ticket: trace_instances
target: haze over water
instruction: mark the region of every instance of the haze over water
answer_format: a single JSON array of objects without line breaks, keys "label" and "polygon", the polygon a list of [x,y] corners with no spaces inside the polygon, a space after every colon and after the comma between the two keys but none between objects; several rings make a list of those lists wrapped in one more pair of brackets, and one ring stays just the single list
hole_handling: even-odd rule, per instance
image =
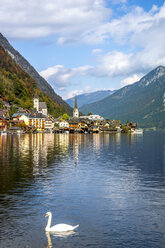
[{"label": "haze over water", "polygon": [[[79,247],[140,248],[165,248],[165,242],[165,132],[146,132],[142,135],[106,134],[93,134],[88,135],[80,134],[32,134],[12,135],[0,136],[0,248],[15,248],[70,247]],[[47,211],[51,211],[53,215],[52,224],[64,223],[74,225],[80,225],[76,232],[66,235],[48,234],[44,231],[47,221],[44,216]]]}]

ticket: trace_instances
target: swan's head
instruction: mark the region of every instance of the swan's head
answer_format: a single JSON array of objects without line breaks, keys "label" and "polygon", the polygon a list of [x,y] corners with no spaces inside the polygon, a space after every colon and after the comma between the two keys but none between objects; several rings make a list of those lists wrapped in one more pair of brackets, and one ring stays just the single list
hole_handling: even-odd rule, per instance
[{"label": "swan's head", "polygon": [[47,212],[45,216],[46,217],[48,217],[52,215],[51,212]]}]

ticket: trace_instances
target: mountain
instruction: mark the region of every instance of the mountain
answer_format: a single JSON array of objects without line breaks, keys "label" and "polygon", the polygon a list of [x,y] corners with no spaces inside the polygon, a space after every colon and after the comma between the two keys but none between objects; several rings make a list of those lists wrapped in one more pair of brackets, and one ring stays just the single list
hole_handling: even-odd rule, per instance
[{"label": "mountain", "polygon": [[142,127],[149,127],[153,126],[163,128],[165,127],[165,67],[160,66],[150,72],[139,81],[131,85],[126,86],[120,89],[113,94],[100,101],[90,104],[85,105],[79,109],[85,114],[91,112],[94,114],[101,114],[104,118],[113,119],[118,119],[125,123],[128,120],[136,122]]},{"label": "mountain", "polygon": [[29,62],[17,51],[13,48],[6,38],[0,33],[0,46],[2,46],[8,53],[15,62],[35,80],[38,86],[41,90],[42,92],[47,94],[57,103],[62,105],[69,114],[72,114],[72,109],[60,96],[55,93],[53,89],[43,77],[41,77],[39,73],[35,70],[33,66],[31,66]]},{"label": "mountain", "polygon": [[57,103],[47,94],[42,92],[37,85],[36,81],[16,63],[8,53],[9,52],[5,51],[0,45],[0,107],[4,107],[3,106],[2,100],[9,102],[14,106],[18,106],[27,109],[32,109],[33,107],[33,99],[35,92],[39,96],[40,100],[46,102],[48,110],[49,113],[55,117],[57,117],[65,113],[65,109],[62,105]]},{"label": "mountain", "polygon": [[[77,94],[78,106],[81,107],[85,104],[89,104],[103,99],[104,98],[114,93],[115,91],[108,90],[104,90],[102,91],[96,91],[91,93],[87,93],[78,95]],[[66,102],[72,107],[74,107],[75,97],[74,97],[67,99]]]}]

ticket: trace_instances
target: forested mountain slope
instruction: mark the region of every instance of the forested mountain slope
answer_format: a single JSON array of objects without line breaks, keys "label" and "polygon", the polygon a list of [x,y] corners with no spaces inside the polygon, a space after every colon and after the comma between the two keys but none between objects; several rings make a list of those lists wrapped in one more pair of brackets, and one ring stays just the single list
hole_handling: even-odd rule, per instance
[{"label": "forested mountain slope", "polygon": [[65,107],[57,103],[47,94],[42,92],[37,85],[36,81],[15,62],[4,49],[0,46],[0,98],[14,105],[16,105],[22,107],[26,109],[32,109],[33,107],[33,98],[35,93],[37,93],[40,99],[40,101],[45,101],[49,110],[47,111],[55,117],[57,117],[65,113]]},{"label": "forested mountain slope", "polygon": [[[78,107],[82,107],[85,104],[87,104],[95,102],[101,100],[110,95],[114,93],[115,91],[108,90],[105,90],[101,91],[97,91],[89,93],[85,93],[83,94],[77,95]],[[66,102],[72,107],[74,107],[75,97],[74,97],[67,99]]]},{"label": "forested mountain slope", "polygon": [[125,123],[128,120],[137,122],[140,126],[145,127],[149,127],[153,126],[163,128],[165,127],[165,67],[160,66],[150,72],[139,81],[131,85],[126,86],[117,91],[112,95],[100,101],[91,104],[85,105],[79,110],[86,114],[91,111],[94,114],[99,114],[106,118],[111,119],[118,119]]},{"label": "forested mountain slope", "polygon": [[0,33],[0,46],[2,46],[10,55],[15,62],[35,80],[38,86],[42,92],[47,94],[57,103],[64,106],[65,110],[70,114],[72,114],[72,109],[60,96],[55,93],[53,89],[44,78],[40,76],[40,75],[34,68],[19,52],[15,50],[4,36]]}]

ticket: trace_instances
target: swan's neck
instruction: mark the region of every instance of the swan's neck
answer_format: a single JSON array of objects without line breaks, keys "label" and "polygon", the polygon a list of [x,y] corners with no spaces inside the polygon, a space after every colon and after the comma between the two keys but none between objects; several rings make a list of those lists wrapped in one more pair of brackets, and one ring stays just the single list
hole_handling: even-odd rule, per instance
[{"label": "swan's neck", "polygon": [[47,227],[46,225],[45,231],[49,231],[51,224],[52,216],[51,214],[48,218]]}]

